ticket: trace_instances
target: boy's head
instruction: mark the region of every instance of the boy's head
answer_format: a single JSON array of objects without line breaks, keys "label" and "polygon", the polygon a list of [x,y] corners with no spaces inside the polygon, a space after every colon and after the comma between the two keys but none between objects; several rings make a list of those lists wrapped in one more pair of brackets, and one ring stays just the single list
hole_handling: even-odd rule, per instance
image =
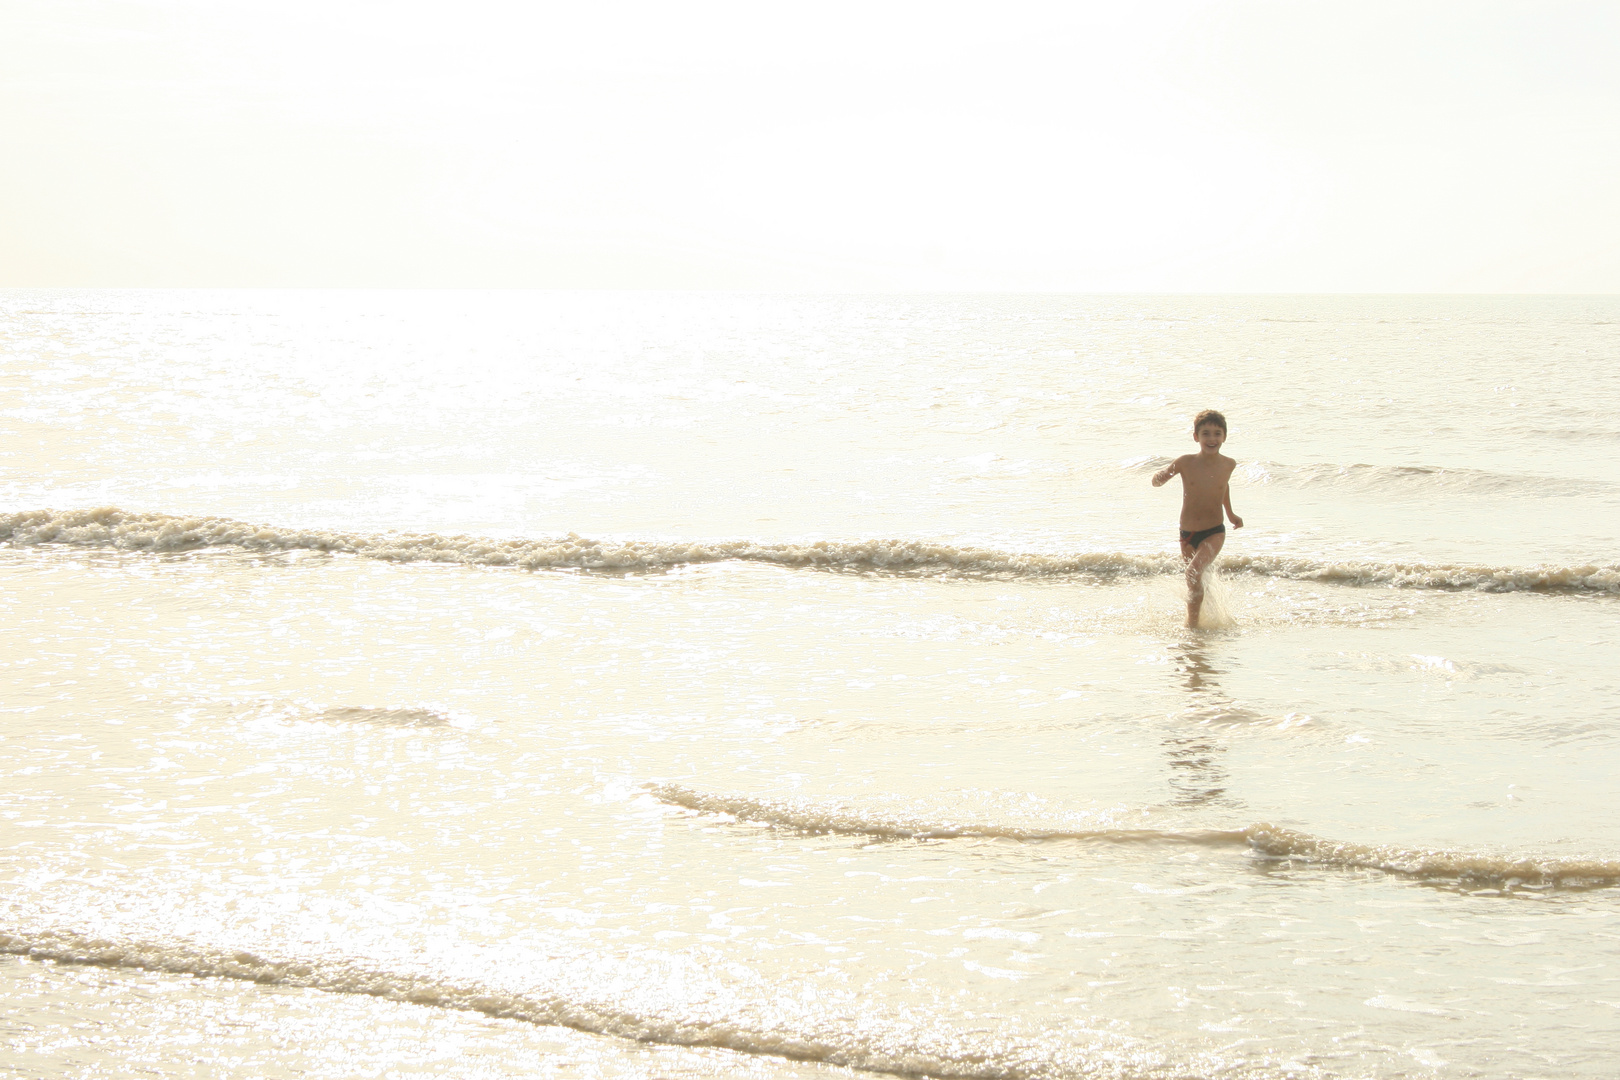
[{"label": "boy's head", "polygon": [[1227,426],[1224,416],[1216,410],[1203,410],[1195,417],[1193,428],[1193,438],[1202,444],[1212,444],[1211,449],[1218,449],[1225,440],[1227,432]]}]

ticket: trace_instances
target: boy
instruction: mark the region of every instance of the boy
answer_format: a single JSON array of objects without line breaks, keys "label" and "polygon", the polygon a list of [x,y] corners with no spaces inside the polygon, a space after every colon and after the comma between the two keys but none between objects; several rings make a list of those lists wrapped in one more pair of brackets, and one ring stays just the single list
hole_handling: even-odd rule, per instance
[{"label": "boy", "polygon": [[1187,626],[1196,629],[1204,596],[1203,575],[1218,555],[1224,543],[1223,509],[1235,528],[1243,528],[1243,521],[1232,509],[1228,482],[1235,468],[1235,461],[1219,452],[1226,438],[1226,421],[1220,412],[1205,409],[1196,416],[1193,427],[1193,437],[1200,447],[1199,453],[1183,455],[1151,477],[1153,486],[1162,486],[1176,473],[1182,476],[1184,498],[1180,518],[1181,553],[1187,561],[1186,579],[1188,588]]}]

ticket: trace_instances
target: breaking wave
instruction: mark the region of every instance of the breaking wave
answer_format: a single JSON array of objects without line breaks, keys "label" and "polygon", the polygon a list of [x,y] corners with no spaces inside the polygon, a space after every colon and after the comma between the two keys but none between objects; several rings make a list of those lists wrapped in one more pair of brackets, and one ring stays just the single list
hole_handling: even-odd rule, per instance
[{"label": "breaking wave", "polygon": [[1222,552],[1220,566],[1225,573],[1248,572],[1263,576],[1363,586],[1499,592],[1526,591],[1580,591],[1620,593],[1620,564],[1599,564],[1519,566],[1330,560],[1278,555],[1250,555]]},{"label": "breaking wave", "polygon": [[1246,842],[1260,855],[1348,869],[1369,869],[1422,880],[1501,888],[1526,887],[1590,888],[1620,885],[1620,861],[1573,857],[1517,856],[1486,852],[1383,845],[1369,845],[1332,841],[1268,824],[1256,824],[1242,830]]},{"label": "breaking wave", "polygon": [[661,802],[701,813],[723,814],[735,819],[808,832],[896,838],[935,839],[975,837],[1026,840],[1066,839],[1125,844],[1174,844],[1219,847],[1245,847],[1266,859],[1296,861],[1342,869],[1367,869],[1427,881],[1500,888],[1527,887],[1591,888],[1620,884],[1620,860],[1504,855],[1486,852],[1336,842],[1263,822],[1233,830],[1124,828],[1085,822],[1022,823],[995,821],[945,821],[917,815],[891,814],[838,804],[699,792],[676,783],[651,785],[647,791]]},{"label": "breaking wave", "polygon": [[977,837],[1025,840],[1068,839],[1111,841],[1125,843],[1163,841],[1217,845],[1245,843],[1245,836],[1241,831],[1207,830],[1179,832],[1123,827],[1087,820],[1072,823],[943,821],[913,814],[889,814],[874,810],[850,808],[845,805],[741,795],[700,792],[675,783],[650,785],[648,792],[659,801],[698,812],[728,815],[733,818],[814,833],[835,833],[893,838],[931,839]]},{"label": "breaking wave", "polygon": [[1059,555],[1025,554],[917,540],[871,540],[764,543],[748,540],[595,540],[572,534],[557,538],[505,539],[432,534],[369,534],[281,528],[210,517],[184,517],[104,508],[69,511],[41,510],[0,515],[0,541],[18,545],[62,544],[162,553],[229,547],[251,552],[310,551],[347,554],[399,562],[419,561],[522,568],[645,571],[697,563],[748,561],[798,567],[871,570],[981,573],[1032,576],[1166,572],[1177,565],[1174,557],[1094,553]]},{"label": "breaking wave", "polygon": [[1308,488],[1326,486],[1372,492],[1407,491],[1421,496],[1443,492],[1498,496],[1513,494],[1532,496],[1599,496],[1616,492],[1613,483],[1495,472],[1487,470],[1419,465],[1378,465],[1257,461],[1240,464],[1236,475],[1249,484]]},{"label": "breaking wave", "polygon": [[430,709],[404,707],[386,708],[354,707],[336,707],[325,710],[318,715],[322,719],[341,721],[354,721],[388,726],[411,727],[443,727],[452,726],[452,720],[447,716]]},{"label": "breaking wave", "polygon": [[[1297,488],[1329,487],[1360,492],[1412,494],[1422,496],[1444,493],[1493,496],[1516,495],[1543,497],[1612,497],[1617,493],[1613,482],[1501,472],[1470,468],[1423,465],[1376,465],[1363,463],[1285,462],[1263,460],[1239,462],[1233,477],[1240,484]],[[1122,469],[1146,474],[1158,471],[1174,459],[1166,456],[1150,455],[1126,459],[1119,464]]]},{"label": "breaking wave", "polygon": [[[741,561],[820,569],[1021,578],[1150,576],[1176,572],[1181,564],[1178,555],[1107,552],[1024,553],[922,540],[879,539],[766,543],[752,540],[595,540],[572,534],[556,538],[506,539],[419,533],[370,534],[249,524],[224,518],[176,516],[105,508],[65,511],[42,510],[0,514],[0,543],[22,546],[53,544],[171,554],[221,547],[256,553],[302,551],[345,554],[394,562],[429,562],[539,570],[654,571],[689,564]],[[1326,560],[1300,556],[1224,553],[1221,565],[1225,571],[1353,585],[1484,591],[1554,590],[1620,593],[1620,565],[1497,567],[1480,565]]]},{"label": "breaking wave", "polygon": [[1031,1039],[968,1034],[942,1020],[888,1018],[850,1001],[838,1009],[816,1008],[772,985],[753,985],[749,1001],[727,986],[678,958],[644,955],[629,959],[597,955],[562,959],[527,955],[513,965],[475,950],[455,960],[455,971],[428,970],[422,957],[387,961],[326,951],[316,954],[208,942],[189,937],[53,926],[30,928],[0,925],[0,953],[55,963],[84,964],[355,994],[666,1045],[713,1048],[904,1075],[984,1080],[1153,1080],[1188,1076],[1184,1069],[1165,1067],[1163,1053],[1128,1037],[1073,1027],[1060,1038],[1036,1032]]}]

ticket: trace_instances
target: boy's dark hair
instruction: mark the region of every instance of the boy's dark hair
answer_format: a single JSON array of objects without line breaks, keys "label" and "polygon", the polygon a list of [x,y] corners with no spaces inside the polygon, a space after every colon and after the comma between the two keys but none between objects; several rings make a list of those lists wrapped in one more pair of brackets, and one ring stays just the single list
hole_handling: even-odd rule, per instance
[{"label": "boy's dark hair", "polygon": [[1193,433],[1196,434],[1200,428],[1206,424],[1213,424],[1219,427],[1224,434],[1228,430],[1227,423],[1223,415],[1215,410],[1203,410],[1195,418],[1193,426]]}]

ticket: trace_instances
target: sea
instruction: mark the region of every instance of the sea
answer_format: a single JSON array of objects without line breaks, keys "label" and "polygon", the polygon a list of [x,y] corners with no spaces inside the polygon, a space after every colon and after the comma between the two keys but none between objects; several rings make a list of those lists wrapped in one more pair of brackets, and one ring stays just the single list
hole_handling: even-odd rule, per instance
[{"label": "sea", "polygon": [[[0,293],[0,1076],[35,1078],[851,1078],[874,1075],[1002,1080],[1217,1080],[1613,1077],[1620,1033],[1620,298],[1571,296],[799,295],[661,292],[8,290]],[[1193,444],[1192,417],[1207,407],[1227,416],[1235,511],[1200,627],[1187,629],[1177,539],[1179,481],[1155,490],[1150,476]]]}]

